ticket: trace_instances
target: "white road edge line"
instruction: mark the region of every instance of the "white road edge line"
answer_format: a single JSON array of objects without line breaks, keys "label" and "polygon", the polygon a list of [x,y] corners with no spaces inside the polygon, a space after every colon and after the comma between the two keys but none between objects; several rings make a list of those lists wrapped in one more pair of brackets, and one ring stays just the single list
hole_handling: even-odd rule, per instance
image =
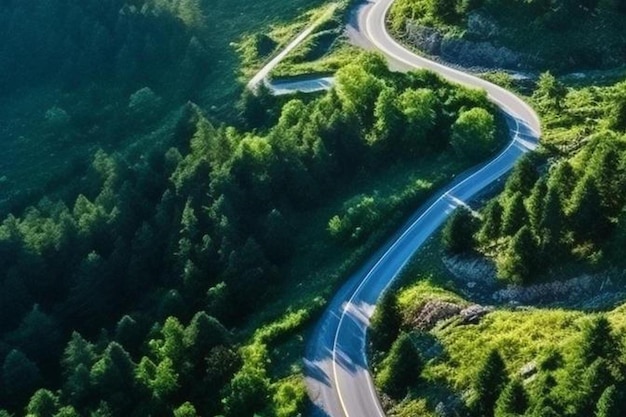
[{"label": "white road edge line", "polygon": [[[344,304],[333,342],[333,376],[340,403],[346,417],[350,417],[338,383],[337,360],[337,349],[339,333],[349,307],[363,287],[371,278],[377,268],[405,237],[409,233],[414,229],[415,225],[425,216],[444,198],[446,194],[453,191],[488,168],[491,164],[501,158],[518,142],[520,131],[519,115],[493,96],[489,95],[492,102],[512,116],[516,125],[511,142],[499,155],[481,168],[445,192],[439,197],[413,222],[381,257],[371,269],[353,293],[348,302]],[[503,88],[452,68],[447,67],[416,55],[396,42],[389,34],[386,28],[385,19],[389,9],[394,2],[390,2],[382,14],[380,23],[384,34],[392,43],[419,58],[432,63],[437,67],[450,71],[464,77],[480,80],[478,84],[489,85],[492,89],[494,85],[497,90],[513,96],[513,94]],[[386,50],[373,37],[367,37],[381,51],[414,68],[420,67],[391,52]],[[374,391],[371,376],[368,371],[368,379],[370,380],[369,389],[380,417],[385,417],[377,395]],[[366,22],[366,34],[371,34],[371,14],[368,14]],[[518,98],[534,117],[535,113],[529,105],[522,100]],[[390,280],[382,291],[386,291],[393,280]],[[365,349],[362,353],[365,364],[367,362]],[[534,133],[539,136],[532,126],[526,126]],[[401,265],[400,270],[406,265],[408,259]],[[381,3],[377,2],[372,7],[372,9]]]}]

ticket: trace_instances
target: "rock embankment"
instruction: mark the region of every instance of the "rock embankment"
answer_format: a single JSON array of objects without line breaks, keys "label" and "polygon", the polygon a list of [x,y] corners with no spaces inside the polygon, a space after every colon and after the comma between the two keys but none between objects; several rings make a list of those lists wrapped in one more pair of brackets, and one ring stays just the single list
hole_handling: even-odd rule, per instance
[{"label": "rock embankment", "polygon": [[603,273],[591,274],[584,274],[567,279],[557,280],[529,285],[507,285],[498,281],[494,264],[487,258],[476,256],[467,257],[455,256],[443,258],[443,262],[460,286],[463,291],[470,299],[484,303],[515,306],[520,305],[564,306],[571,308],[596,309],[611,308],[626,298],[626,293],[614,282],[616,278],[622,279],[623,271],[607,271]]},{"label": "rock embankment", "polygon": [[498,44],[496,40],[499,30],[495,22],[486,15],[479,12],[473,12],[468,17],[467,30],[461,34],[446,34],[434,28],[421,25],[416,22],[407,22],[405,38],[411,45],[427,54],[441,59],[447,62],[467,68],[496,69],[502,69],[516,71],[530,70],[540,64],[535,57],[520,53]]}]

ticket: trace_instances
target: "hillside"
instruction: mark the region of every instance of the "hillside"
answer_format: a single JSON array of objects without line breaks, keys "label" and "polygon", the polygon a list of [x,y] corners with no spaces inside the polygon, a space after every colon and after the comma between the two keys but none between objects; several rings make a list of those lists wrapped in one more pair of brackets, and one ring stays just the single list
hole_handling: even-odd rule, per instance
[{"label": "hillside", "polygon": [[[377,312],[371,337],[378,387],[389,396],[390,415],[435,414],[436,410],[475,416],[590,416],[621,415],[625,395],[623,354],[624,264],[623,253],[626,202],[623,198],[626,161],[624,114],[624,82],[604,87],[568,87],[547,72],[540,77],[530,100],[542,116],[544,135],[541,149],[519,161],[497,195],[456,210],[429,248],[420,255],[402,283],[406,286],[396,294],[390,293]],[[413,362],[413,372],[403,372],[398,366],[406,357]]]},{"label": "hillside", "polygon": [[609,69],[623,66],[626,48],[626,30],[622,24],[626,11],[622,1],[572,0],[531,1],[473,0],[399,0],[393,4],[389,18],[389,24],[394,34],[407,44],[430,55],[438,56],[446,61],[466,67],[495,68],[526,72],[551,70],[558,72],[578,72],[591,69]]},{"label": "hillside", "polygon": [[[241,123],[236,103],[244,86],[237,78],[240,62],[235,45],[245,34],[256,32],[271,25],[293,20],[323,2],[302,0],[288,2],[258,1],[251,3],[245,0],[211,2],[203,0],[115,0],[74,2],[61,0],[49,2],[4,1],[0,10],[0,98],[0,135],[5,156],[0,162],[0,213],[5,214],[36,202],[41,194],[53,194],[82,173],[99,148],[113,153],[127,149],[148,153],[150,144],[170,140],[163,132],[176,118],[176,112],[190,100],[204,108],[208,117],[233,124]],[[306,22],[306,15],[298,21]],[[282,46],[278,41],[273,48]]]},{"label": "hillside", "polygon": [[[336,72],[337,88],[319,95],[279,98],[263,95],[248,98],[248,106],[264,105],[262,120],[247,120],[267,126],[249,130],[212,124],[198,105],[187,104],[158,132],[169,141],[153,143],[149,153],[96,153],[86,173],[69,185],[64,199],[44,195],[37,204],[5,217],[0,227],[1,388],[0,403],[7,411],[39,415],[45,406],[49,415],[212,415],[241,416],[259,412],[265,415],[291,416],[304,405],[304,391],[298,379],[302,348],[300,334],[344,275],[440,184],[496,150],[503,138],[501,122],[484,93],[451,85],[425,70],[405,75],[390,72],[381,57],[367,53]],[[470,134],[483,145],[478,149],[464,147],[467,120],[480,120],[481,130]]]}]

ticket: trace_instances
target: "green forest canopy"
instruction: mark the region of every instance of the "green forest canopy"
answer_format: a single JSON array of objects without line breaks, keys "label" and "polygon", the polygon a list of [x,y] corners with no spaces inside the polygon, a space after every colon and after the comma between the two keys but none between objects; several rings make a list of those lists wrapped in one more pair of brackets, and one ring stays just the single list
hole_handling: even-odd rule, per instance
[{"label": "green forest canopy", "polygon": [[[240,416],[262,411],[270,415],[289,415],[295,397],[270,380],[264,359],[265,344],[294,327],[290,324],[260,334],[252,345],[240,351],[235,343],[247,335],[232,333],[225,329],[242,325],[272,299],[272,288],[289,278],[283,267],[291,258],[294,231],[342,186],[364,171],[383,172],[389,163],[414,163],[438,155],[464,159],[466,155],[452,152],[453,125],[470,113],[479,113],[487,122],[475,140],[486,140],[481,158],[494,149],[495,111],[483,92],[453,86],[425,70],[402,75],[390,72],[381,56],[368,54],[337,72],[337,88],[312,98],[289,99],[282,105],[269,95],[246,96],[243,106],[250,123],[269,127],[247,131],[211,124],[199,107],[188,103],[176,114],[176,121],[162,133],[172,138],[138,156],[97,152],[87,171],[59,198],[43,197],[39,203],[7,217],[0,224],[0,322],[1,404],[11,412],[47,406],[47,415],[138,415],[192,414]],[[384,206],[361,202],[328,227],[339,245],[355,245],[381,220]],[[292,316],[296,325],[308,316]],[[142,92],[136,98],[140,103],[150,92]],[[254,112],[261,104],[268,112]]]}]

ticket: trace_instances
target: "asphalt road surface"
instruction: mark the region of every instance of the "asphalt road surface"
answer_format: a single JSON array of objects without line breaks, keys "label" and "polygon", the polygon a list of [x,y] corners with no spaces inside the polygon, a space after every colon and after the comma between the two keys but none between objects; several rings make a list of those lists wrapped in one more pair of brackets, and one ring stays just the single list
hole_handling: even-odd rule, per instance
[{"label": "asphalt road surface", "polygon": [[441,225],[452,211],[508,172],[521,155],[535,148],[540,134],[540,122],[534,111],[517,96],[499,87],[473,76],[417,56],[394,41],[386,31],[384,23],[386,13],[393,0],[378,0],[361,7],[351,29],[361,38],[388,57],[393,67],[399,69],[428,68],[453,81],[486,90],[490,98],[504,113],[510,130],[511,142],[498,156],[456,179],[416,212],[408,222],[343,285],[334,297],[310,337],[305,358],[305,372],[309,394],[314,404],[312,416],[353,417],[384,417],[368,368],[366,356],[366,331],[377,300],[428,237]]}]

